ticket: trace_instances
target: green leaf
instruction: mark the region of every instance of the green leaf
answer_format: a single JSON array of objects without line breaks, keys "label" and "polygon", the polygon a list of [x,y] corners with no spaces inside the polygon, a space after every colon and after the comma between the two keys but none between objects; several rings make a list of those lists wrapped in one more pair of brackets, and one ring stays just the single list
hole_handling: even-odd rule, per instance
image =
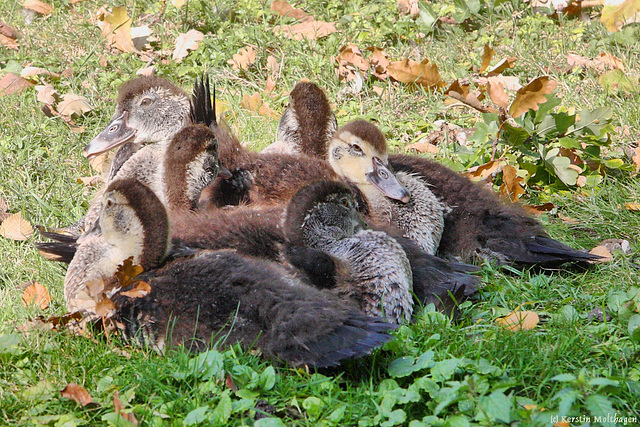
[{"label": "green leaf", "polygon": [[17,346],[20,344],[21,340],[20,336],[16,334],[5,334],[0,336],[0,354],[11,354],[16,355],[22,353],[21,349]]},{"label": "green leaf", "polygon": [[274,386],[276,382],[276,374],[274,369],[272,366],[268,366],[260,375],[260,382],[262,390],[271,390]]},{"label": "green leaf", "polygon": [[628,327],[628,331],[632,341],[636,343],[640,343],[640,315],[635,313],[629,320]]},{"label": "green leaf", "polygon": [[126,419],[120,414],[115,412],[105,414],[101,417],[102,421],[106,421],[110,426],[119,427],[134,427],[135,425],[134,423]]},{"label": "green leaf", "polygon": [[183,421],[185,425],[193,425],[202,423],[210,418],[210,408],[207,406],[201,406],[189,412]]},{"label": "green leaf", "polygon": [[231,399],[229,395],[229,391],[225,389],[225,392],[220,396],[220,400],[217,405],[214,409],[212,415],[212,419],[217,424],[225,424],[231,415],[232,409],[232,404]]},{"label": "green leaf", "polygon": [[552,94],[545,95],[547,101],[543,103],[538,105],[538,110],[536,111],[532,110],[528,111],[535,116],[535,123],[541,123],[545,117],[549,115],[550,111],[561,104],[562,100],[554,95]]},{"label": "green leaf", "polygon": [[224,357],[218,350],[210,350],[200,354],[189,361],[189,367],[194,376],[198,378],[207,379],[221,375],[223,371],[223,367]]},{"label": "green leaf", "polygon": [[411,356],[406,356],[397,359],[391,362],[388,367],[389,376],[398,378],[407,376],[411,374],[415,371],[415,362],[416,358]]},{"label": "green leaf", "polygon": [[[554,397],[554,400],[559,400],[558,413],[561,415],[569,415],[572,407],[574,403],[578,396],[578,392],[572,388],[566,388],[557,393]],[[565,375],[570,375],[568,374],[562,374]]]},{"label": "green leaf", "polygon": [[389,419],[379,424],[383,427],[389,427],[401,424],[406,421],[406,414],[404,410],[400,409],[396,409],[396,410],[383,414]]},{"label": "green leaf", "polygon": [[582,110],[578,115],[580,120],[576,122],[575,126],[571,131],[571,133],[581,134],[587,129],[592,135],[601,136],[603,131],[610,122],[613,112],[610,107],[600,107],[590,111],[587,109]]},{"label": "green leaf", "polygon": [[456,415],[449,417],[446,419],[445,426],[450,427],[467,427],[471,425],[469,420],[466,416],[462,415]]},{"label": "green leaf", "polygon": [[434,29],[439,17],[437,13],[433,9],[433,7],[425,2],[419,2],[419,16],[418,23],[420,24],[420,28],[426,31],[426,32],[430,32]]},{"label": "green leaf", "polygon": [[23,399],[33,401],[45,401],[50,400],[53,396],[57,394],[57,389],[52,383],[47,380],[42,380],[32,386],[27,388],[19,394]]},{"label": "green leaf", "polygon": [[604,165],[608,168],[611,169],[618,169],[624,166],[625,164],[623,160],[621,159],[608,159],[603,161]]},{"label": "green leaf", "polygon": [[320,399],[316,397],[312,396],[307,398],[303,401],[302,405],[312,419],[317,419],[320,414],[325,406],[324,402]]},{"label": "green leaf", "polygon": [[346,411],[347,405],[341,405],[327,416],[326,419],[334,423],[339,423],[344,417],[344,415]]},{"label": "green leaf", "polygon": [[262,418],[256,421],[253,425],[255,427],[284,427],[286,426],[284,422],[279,418],[271,417],[267,418]]},{"label": "green leaf", "polygon": [[478,413],[475,420],[482,421],[500,421],[508,424],[511,420],[510,415],[512,407],[511,399],[501,391],[496,391],[487,396],[482,396],[479,401],[478,409]]},{"label": "green leaf", "polygon": [[558,155],[546,159],[552,164],[552,165],[557,177],[565,184],[569,186],[576,185],[579,174],[577,171],[569,167],[572,163],[568,157]]},{"label": "green leaf", "polygon": [[235,394],[237,395],[235,396],[242,398],[242,399],[255,400],[260,394],[259,392],[246,389],[239,389]]},{"label": "green leaf", "polygon": [[566,382],[571,382],[576,380],[576,376],[572,374],[560,374],[555,376],[550,379],[551,381]]},{"label": "green leaf", "polygon": [[562,307],[561,313],[562,317],[568,322],[574,322],[578,320],[579,318],[579,313],[575,310],[574,306],[566,305]]},{"label": "green leaf", "polygon": [[607,397],[598,394],[589,396],[585,400],[585,407],[594,418],[596,418],[595,422],[599,421],[602,426],[615,426],[618,424],[613,421],[616,411]]},{"label": "green leaf", "polygon": [[436,363],[431,369],[431,374],[436,381],[440,381],[449,380],[453,375],[456,369],[459,365],[461,361],[460,359],[454,359],[447,359]]},{"label": "green leaf", "polygon": [[553,114],[554,121],[557,134],[561,135],[567,132],[569,128],[575,124],[576,119],[576,115],[570,115],[565,112],[562,112],[557,114]]},{"label": "green leaf", "polygon": [[614,69],[603,73],[599,78],[599,83],[607,93],[617,94],[621,92],[626,93],[640,93],[640,85],[637,80],[633,80],[626,76],[622,70],[618,69]]},{"label": "green leaf", "polygon": [[502,136],[506,143],[512,146],[518,146],[524,143],[530,136],[529,132],[524,129],[520,127],[516,127],[512,126],[507,123],[504,123],[503,126]]},{"label": "green leaf", "polygon": [[618,387],[619,383],[618,381],[609,379],[607,378],[594,378],[588,381],[590,386],[613,386]]}]

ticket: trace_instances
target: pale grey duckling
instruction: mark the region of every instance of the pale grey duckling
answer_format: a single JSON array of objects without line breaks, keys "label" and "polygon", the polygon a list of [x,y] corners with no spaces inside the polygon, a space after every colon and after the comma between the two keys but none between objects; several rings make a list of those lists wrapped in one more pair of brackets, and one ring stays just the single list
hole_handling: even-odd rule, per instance
[{"label": "pale grey duckling", "polygon": [[444,226],[444,215],[449,211],[432,192],[421,178],[402,172],[394,174],[388,165],[387,145],[383,135],[375,125],[363,120],[357,120],[340,128],[329,141],[328,150],[328,159],[334,170],[347,181],[355,184],[364,195],[368,203],[369,215],[374,224],[382,226],[389,225],[394,226],[402,230],[405,236],[413,240],[427,253],[436,254]]},{"label": "pale grey duckling", "polygon": [[163,351],[166,347],[181,344],[193,350],[203,350],[216,340],[225,345],[239,343],[246,348],[255,346],[270,359],[285,361],[293,366],[309,365],[318,368],[337,365],[345,359],[363,356],[392,338],[388,333],[394,327],[377,318],[368,317],[332,295],[324,293],[306,285],[274,263],[240,255],[230,251],[200,251],[189,257],[180,257],[170,261],[164,260],[170,247],[169,220],[164,206],[152,191],[133,179],[113,181],[104,192],[99,224],[102,233],[94,239],[82,241],[68,271],[65,283],[65,296],[72,296],[97,281],[114,282],[113,277],[121,263],[130,257],[146,271],[136,278],[149,284],[151,289],[147,295],[135,298],[117,289],[117,283],[111,288],[116,320],[124,325],[124,334],[130,341]]},{"label": "pale grey duckling", "polygon": [[[555,267],[565,263],[578,263],[598,259],[599,257],[570,247],[549,237],[542,224],[526,212],[519,204],[505,202],[495,193],[481,185],[434,161],[421,157],[391,153],[388,157],[389,165],[397,174],[404,173],[420,177],[428,186],[428,188],[445,207],[444,227],[437,254],[444,257],[460,259],[469,262],[479,258],[502,264],[509,264],[521,267],[536,265],[544,267]],[[327,136],[331,129],[332,118],[320,117],[297,111],[294,116],[308,118],[308,123],[296,123],[296,129],[304,126],[314,130],[319,124],[323,130],[314,133],[315,138],[295,138],[281,139],[286,152],[300,152],[326,159],[329,157],[329,144],[332,138]],[[329,107],[328,101],[322,90],[316,87],[316,90],[292,91],[289,109],[306,109],[309,105],[326,104],[321,110],[314,106],[314,111],[326,111]],[[288,135],[293,132],[278,128],[278,135]],[[286,127],[289,122],[282,119],[278,127]],[[298,101],[297,96],[314,98]],[[286,111],[285,116],[293,115]],[[328,115],[333,117],[333,113],[329,111]]]},{"label": "pale grey duckling", "polygon": [[364,312],[370,315],[385,317],[388,321],[398,324],[409,322],[413,312],[413,278],[410,263],[401,245],[384,232],[364,229],[357,210],[357,204],[351,190],[346,184],[330,181],[322,181],[305,186],[296,193],[287,207],[285,225],[289,245],[296,247],[307,247],[322,251],[334,258],[337,264],[333,292],[356,303]]}]

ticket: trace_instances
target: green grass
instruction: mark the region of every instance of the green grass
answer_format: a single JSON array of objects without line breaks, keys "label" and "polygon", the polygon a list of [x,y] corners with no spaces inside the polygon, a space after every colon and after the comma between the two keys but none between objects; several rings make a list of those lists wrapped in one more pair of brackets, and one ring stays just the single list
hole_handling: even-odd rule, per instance
[{"label": "green grass", "polygon": [[[545,186],[530,187],[524,201],[553,200],[561,213],[578,221],[565,225],[554,212],[541,218],[553,237],[577,247],[589,249],[608,237],[630,240],[632,254],[615,253],[614,261],[585,271],[515,272],[483,268],[484,287],[477,301],[466,303],[457,321],[427,310],[414,325],[401,327],[395,340],[369,358],[348,363],[342,368],[316,374],[267,363],[254,352],[223,348],[196,359],[180,351],[165,356],[124,347],[118,340],[107,341],[97,333],[97,340],[52,331],[21,332],[17,327],[33,317],[64,314],[65,306],[62,291],[65,267],[41,259],[32,245],[37,236],[24,243],[0,238],[0,425],[129,425],[114,414],[114,391],[143,425],[215,424],[225,422],[235,425],[452,425],[516,423],[523,425],[550,425],[553,415],[592,416],[612,411],[619,417],[640,417],[640,348],[627,329],[630,317],[639,311],[637,246],[640,230],[640,213],[624,210],[623,203],[638,201],[640,184],[625,172],[617,172],[593,189],[549,194]],[[479,67],[483,44],[490,43],[496,51],[495,61],[513,55],[519,60],[506,74],[520,77],[521,84],[546,73],[560,82],[556,93],[565,108],[611,106],[617,132],[611,149],[626,150],[640,139],[639,95],[604,93],[593,70],[565,70],[565,55],[571,52],[591,58],[606,50],[622,60],[629,74],[640,74],[640,42],[630,31],[609,35],[592,12],[590,21],[562,18],[558,21],[532,12],[515,0],[474,14],[465,26],[441,24],[432,32],[406,17],[398,17],[395,1],[309,2],[297,4],[318,19],[337,23],[339,32],[317,41],[296,41],[277,37],[269,30],[275,25],[292,22],[269,12],[270,3],[252,0],[209,2],[192,1],[179,11],[168,2],[162,24],[153,23],[156,72],[188,89],[204,68],[216,81],[218,98],[229,106],[226,117],[234,132],[252,148],[261,148],[274,140],[277,121],[239,107],[243,94],[262,93],[267,79],[266,58],[269,53],[282,65],[273,98],[264,97],[278,114],[285,110],[288,92],[301,77],[317,82],[326,90],[341,123],[360,117],[375,119],[396,151],[421,138],[441,119],[469,128],[481,117],[470,109],[446,108],[441,94],[412,89],[403,84],[367,79],[359,95],[339,95],[345,84],[337,80],[333,58],[345,43],[383,47],[393,60],[429,58],[437,64],[445,82],[468,76],[471,67]],[[109,121],[117,87],[145,65],[136,55],[109,52],[91,18],[103,3],[87,0],[70,6],[66,0],[54,0],[55,13],[46,19],[38,17],[28,26],[17,2],[0,3],[0,17],[23,33],[17,53],[0,47],[0,74],[27,66],[39,66],[55,72],[72,71],[67,77],[49,81],[62,94],[72,91],[87,97],[95,110],[76,120],[86,131],[74,134],[61,119],[45,117],[32,89],[0,99],[0,194],[9,204],[11,212],[21,211],[33,224],[66,225],[82,216],[95,189],[86,190],[75,179],[95,174],[81,154],[82,147]],[[529,332],[502,331],[494,320],[521,305],[540,314],[541,323]],[[169,61],[176,35],[193,27],[208,34],[199,48],[178,65]],[[46,311],[21,305],[22,284],[35,279],[49,289],[54,300]],[[138,0],[126,8],[135,25],[148,24],[160,10],[160,1]],[[248,43],[258,51],[256,66],[248,71],[234,71],[226,61]],[[58,394],[71,381],[82,385],[97,403],[84,408]],[[442,147],[438,159],[459,167],[461,159],[454,147]],[[590,319],[589,313],[600,307],[610,315],[604,320]],[[386,90],[381,97],[372,92],[374,84]],[[224,383],[231,377],[239,391],[235,392]]]}]

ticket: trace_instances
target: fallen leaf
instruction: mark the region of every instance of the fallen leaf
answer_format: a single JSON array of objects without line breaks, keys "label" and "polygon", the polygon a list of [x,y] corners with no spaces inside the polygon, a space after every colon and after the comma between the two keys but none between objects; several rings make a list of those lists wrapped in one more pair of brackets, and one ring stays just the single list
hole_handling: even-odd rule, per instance
[{"label": "fallen leaf", "polygon": [[438,147],[432,143],[420,140],[419,142],[407,146],[404,148],[408,151],[413,150],[420,153],[425,153],[438,154]]},{"label": "fallen leaf", "polygon": [[605,91],[617,94],[621,92],[626,93],[640,93],[640,81],[636,78],[629,78],[622,70],[616,69],[605,72],[599,76],[598,81]]},{"label": "fallen leaf", "polygon": [[13,94],[17,94],[28,88],[33,86],[33,84],[25,79],[15,74],[11,73],[7,73],[0,80],[0,96],[4,96]]},{"label": "fallen leaf", "polygon": [[615,0],[605,0],[600,20],[606,27],[608,31],[615,32],[620,30],[624,26],[633,23],[640,22],[640,1],[636,0],[627,0],[623,1]]},{"label": "fallen leaf", "polygon": [[537,216],[550,211],[557,207],[551,202],[547,202],[539,205],[524,205],[523,208],[529,213]]},{"label": "fallen leaf", "polygon": [[613,259],[612,255],[608,248],[604,245],[600,245],[595,247],[589,252],[591,254],[600,256],[602,258],[592,261],[593,262],[604,263],[612,261]]},{"label": "fallen leaf", "polygon": [[377,86],[373,85],[371,89],[379,96],[383,96],[382,95],[384,91],[384,88]]},{"label": "fallen leaf", "polygon": [[105,37],[109,45],[111,45],[123,52],[130,52],[135,50],[131,35],[131,18],[127,17],[126,7],[121,6],[119,7],[114,7],[110,13],[103,7],[98,10],[97,15],[98,25],[102,31],[102,37]]},{"label": "fallen leaf", "polygon": [[204,34],[197,30],[191,29],[187,33],[179,35],[176,41],[176,47],[172,55],[172,59],[177,62],[179,62],[188,55],[189,51],[198,49],[199,44],[204,38]]},{"label": "fallen leaf", "polygon": [[115,306],[111,300],[103,295],[101,295],[99,300],[96,302],[95,311],[96,316],[103,317],[111,317],[115,312]]},{"label": "fallen leaf", "polygon": [[484,106],[479,99],[477,93],[471,93],[469,84],[460,84],[459,80],[455,80],[445,91],[444,94],[449,96],[460,102],[461,102],[481,112],[487,112],[498,113],[497,109],[491,106]]},{"label": "fallen leaf", "polygon": [[124,405],[119,397],[119,392],[116,390],[114,393],[113,400],[114,408],[115,412],[121,416],[126,420],[130,422],[136,427],[139,423],[133,413],[128,413],[123,411]]},{"label": "fallen leaf", "polygon": [[0,34],[0,43],[8,49],[17,50],[19,49],[19,44],[16,39],[7,36],[3,34]]},{"label": "fallen leaf", "polygon": [[640,203],[630,202],[626,202],[628,203],[624,203],[624,207],[626,210],[633,211],[640,211]]},{"label": "fallen leaf", "polygon": [[525,310],[516,310],[506,316],[496,319],[496,323],[504,328],[512,331],[527,330],[533,329],[539,322],[539,317],[536,312]]},{"label": "fallen leaf", "polygon": [[0,22],[0,35],[2,35],[12,39],[17,39],[21,36],[17,30],[3,22]]},{"label": "fallen leaf", "polygon": [[595,59],[596,61],[601,63],[610,68],[615,69],[619,69],[625,72],[625,68],[623,62],[621,60],[610,53],[606,52],[601,52]]},{"label": "fallen leaf", "polygon": [[509,96],[506,92],[502,83],[498,82],[493,82],[489,79],[487,86],[487,92],[492,102],[500,107],[505,108],[509,105]]},{"label": "fallen leaf", "polygon": [[86,187],[92,187],[98,185],[103,182],[103,179],[101,175],[93,175],[95,176],[87,177],[81,177],[76,179],[76,181]]},{"label": "fallen leaf", "polygon": [[390,63],[387,68],[390,76],[394,79],[403,83],[410,84],[419,84],[425,87],[433,89],[443,87],[444,83],[439,73],[437,65],[432,63],[427,59],[417,62],[406,58],[402,60]]},{"label": "fallen leaf", "polygon": [[360,73],[355,69],[359,69],[363,71],[367,71],[369,67],[369,62],[363,57],[361,52],[355,44],[350,43],[347,45],[342,47],[336,59],[338,66],[337,72],[338,76],[341,81],[350,81],[358,79]]},{"label": "fallen leaf", "polygon": [[525,194],[525,191],[522,185],[525,181],[523,177],[518,176],[516,168],[508,164],[503,166],[502,167],[503,176],[502,174],[503,183],[500,187],[500,193],[504,196],[508,197],[512,202],[516,202],[521,195]]},{"label": "fallen leaf", "polygon": [[136,75],[142,76],[146,76],[148,77],[154,75],[156,67],[154,66],[148,66],[150,67],[145,67],[137,70],[136,73]]},{"label": "fallen leaf", "polygon": [[579,221],[571,217],[565,215],[560,212],[558,212],[558,218],[560,218],[564,224],[572,225],[579,224]]},{"label": "fallen leaf", "polygon": [[509,57],[504,59],[500,62],[493,68],[487,72],[487,76],[491,77],[492,76],[496,76],[500,74],[507,69],[512,68],[514,67],[515,63],[518,59],[514,57]]},{"label": "fallen leaf", "polygon": [[464,172],[464,176],[483,179],[498,173],[502,165],[502,159],[497,159],[488,162],[482,165],[476,166],[473,167]]},{"label": "fallen leaf", "polygon": [[271,93],[274,89],[276,85],[271,76],[268,76],[265,83],[265,91],[264,89],[265,94],[271,94]]},{"label": "fallen leaf", "polygon": [[145,46],[149,37],[152,33],[151,28],[147,25],[136,27],[130,29],[131,40],[136,50],[142,50]]},{"label": "fallen leaf", "polygon": [[57,109],[58,113],[63,116],[82,115],[92,110],[93,110],[88,101],[88,99],[83,96],[77,95],[72,93],[68,93],[63,95],[63,100],[58,104]]},{"label": "fallen leaf", "polygon": [[57,92],[52,85],[47,83],[48,84],[34,86],[37,93],[36,97],[38,101],[43,103],[47,105],[53,105],[58,101],[59,97]]},{"label": "fallen leaf", "polygon": [[640,170],[640,143],[638,146],[634,148],[632,159],[633,162],[635,167],[635,172],[633,173],[637,174]]},{"label": "fallen leaf", "polygon": [[309,15],[301,9],[297,8],[293,8],[289,3],[283,0],[274,0],[271,5],[271,11],[278,13],[281,17],[291,17],[301,21],[309,21],[315,19]]},{"label": "fallen leaf", "polygon": [[557,86],[557,81],[551,79],[547,76],[543,76],[535,79],[528,84],[517,91],[516,96],[510,107],[509,112],[512,117],[517,118],[529,110],[538,110],[538,105],[547,101],[545,94],[546,95],[551,94]]},{"label": "fallen leaf", "polygon": [[511,91],[515,91],[519,90],[522,86],[519,82],[519,78],[516,76],[510,76],[498,75],[484,78],[480,78],[475,82],[482,85],[482,79],[486,79],[487,84],[492,83],[490,84],[494,84],[501,83],[506,90]]},{"label": "fallen leaf", "polygon": [[86,406],[93,402],[92,398],[88,392],[81,386],[75,383],[69,383],[60,393],[61,396],[68,399],[71,399],[83,406]]},{"label": "fallen leaf", "polygon": [[54,10],[52,6],[49,5],[38,0],[25,0],[23,3],[23,7],[26,9],[32,10],[40,14],[47,15],[51,14]]},{"label": "fallen leaf", "polygon": [[21,211],[12,215],[5,219],[0,226],[0,236],[2,236],[9,239],[21,241],[25,240],[33,235],[33,229],[30,223],[22,217]]},{"label": "fallen leaf", "polygon": [[109,152],[105,152],[98,155],[94,156],[93,155],[89,161],[90,166],[96,171],[101,174],[104,170],[104,166],[108,164],[107,160],[109,155]]},{"label": "fallen leaf", "polygon": [[334,23],[311,20],[312,21],[303,22],[298,24],[292,25],[277,26],[272,29],[275,34],[283,34],[285,37],[296,40],[301,40],[305,38],[309,40],[315,40],[329,35],[338,31],[337,30]]},{"label": "fallen leaf", "polygon": [[608,249],[610,253],[612,253],[618,250],[625,254],[631,253],[632,249],[630,244],[628,240],[624,239],[605,239],[597,246],[604,246]]},{"label": "fallen leaf", "polygon": [[134,278],[143,272],[143,268],[139,265],[133,264],[133,255],[124,261],[119,267],[115,275],[121,287],[129,286],[133,282]]},{"label": "fallen leaf", "polygon": [[252,47],[248,45],[248,47],[240,49],[236,55],[235,53],[232,57],[233,59],[227,61],[228,64],[232,66],[233,69],[238,70],[238,69],[247,70],[255,64],[256,57],[256,53]]},{"label": "fallen leaf", "polygon": [[418,17],[420,13],[418,0],[398,0],[397,5],[399,11],[401,15],[410,15],[414,20]]},{"label": "fallen leaf", "polygon": [[145,296],[149,294],[151,290],[151,286],[147,282],[141,281],[136,281],[131,290],[120,292],[120,295],[126,296],[130,298],[140,298]]},{"label": "fallen leaf", "polygon": [[372,68],[372,74],[377,77],[383,80],[389,78],[388,67],[391,62],[389,58],[384,50],[380,48],[376,47],[369,47],[366,49],[372,53],[369,59],[369,63]]},{"label": "fallen leaf", "polygon": [[490,64],[491,59],[492,59],[495,52],[488,44],[485,44],[483,50],[482,58],[482,62],[480,68],[477,72],[481,73],[487,69]]},{"label": "fallen leaf", "polygon": [[38,306],[43,310],[47,308],[52,299],[47,289],[43,286],[37,282],[35,282],[24,290],[22,298],[22,302],[25,307],[32,305]]},{"label": "fallen leaf", "polygon": [[263,116],[275,119],[279,119],[279,115],[271,109],[267,102],[263,102],[263,101],[259,93],[257,92],[250,96],[246,94],[242,96],[241,107],[246,109],[257,113]]},{"label": "fallen leaf", "polygon": [[234,381],[232,377],[229,373],[227,373],[225,378],[225,386],[233,392],[235,392],[234,393],[238,391],[238,388]]},{"label": "fallen leaf", "polygon": [[39,75],[44,75],[57,79],[61,78],[59,74],[49,71],[43,68],[35,67],[25,67],[21,73],[21,77],[25,78],[38,76]]},{"label": "fallen leaf", "polygon": [[8,208],[8,205],[6,201],[0,196],[0,213],[2,213],[7,212]]},{"label": "fallen leaf", "polygon": [[266,63],[266,67],[269,71],[270,73],[270,77],[275,80],[276,79],[278,75],[280,70],[280,66],[277,60],[274,56],[270,55],[267,58]]}]

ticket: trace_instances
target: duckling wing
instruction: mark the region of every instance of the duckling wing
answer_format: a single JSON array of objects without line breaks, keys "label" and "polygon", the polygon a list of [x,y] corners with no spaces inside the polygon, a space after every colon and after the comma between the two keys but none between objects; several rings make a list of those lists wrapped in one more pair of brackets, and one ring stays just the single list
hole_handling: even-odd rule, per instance
[{"label": "duckling wing", "polygon": [[378,318],[367,317],[334,297],[302,284],[273,263],[238,255],[230,251],[207,251],[188,259],[176,260],[159,270],[146,273],[140,278],[150,283],[151,293],[141,298],[131,298],[119,292],[112,299],[117,307],[117,319],[126,325],[124,333],[131,339],[157,347],[164,343],[191,345],[197,351],[217,340],[219,344],[240,342],[244,347],[256,346],[269,358],[283,360],[294,366],[307,365],[318,367],[333,366],[348,358],[364,356],[393,337],[387,333],[395,327]]}]

